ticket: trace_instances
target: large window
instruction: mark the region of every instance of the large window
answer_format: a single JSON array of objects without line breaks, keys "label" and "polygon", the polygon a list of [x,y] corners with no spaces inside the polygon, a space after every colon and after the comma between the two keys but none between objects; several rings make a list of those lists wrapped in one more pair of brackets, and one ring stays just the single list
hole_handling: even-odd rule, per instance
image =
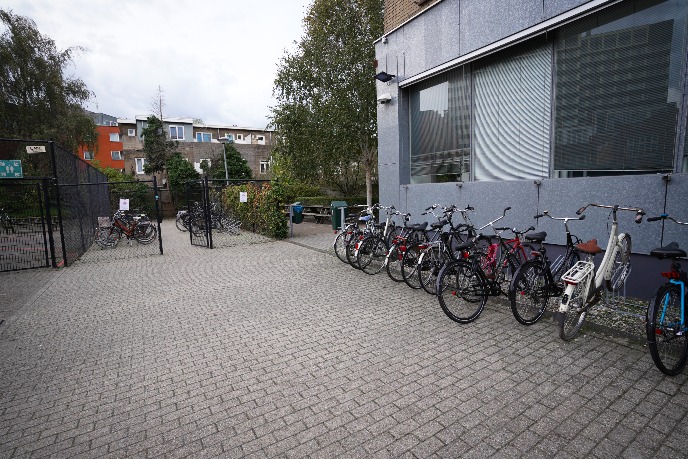
[{"label": "large window", "polygon": [[171,126],[169,127],[170,133],[170,138],[173,140],[184,140],[184,127],[182,126]]},{"label": "large window", "polygon": [[111,142],[118,142],[119,140],[119,133],[110,133],[109,136]]},{"label": "large window", "polygon": [[659,1],[624,2],[561,28],[555,44],[556,69],[556,95],[554,161],[554,176],[559,177],[589,176],[664,172],[673,170],[676,153],[677,122],[682,102],[686,52],[686,10],[688,2],[681,0]]},{"label": "large window", "polygon": [[423,82],[413,87],[410,93],[411,183],[428,183],[469,180],[470,170],[470,76],[466,65]]},{"label": "large window", "polygon": [[197,132],[196,135],[196,141],[199,142],[211,142],[212,140],[212,135],[211,133],[203,132]]}]

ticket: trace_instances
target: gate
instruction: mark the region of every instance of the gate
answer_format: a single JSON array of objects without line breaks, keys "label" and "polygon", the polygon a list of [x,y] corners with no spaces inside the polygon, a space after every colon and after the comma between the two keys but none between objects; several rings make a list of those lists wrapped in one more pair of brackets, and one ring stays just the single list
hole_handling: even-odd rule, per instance
[{"label": "gate", "polygon": [[235,245],[238,241],[247,242],[246,238],[237,239],[237,236],[243,231],[255,231],[255,228],[249,228],[242,224],[229,208],[225,196],[227,187],[237,185],[254,184],[260,186],[271,181],[267,180],[256,180],[242,179],[238,180],[210,179],[206,177],[201,181],[186,182],[186,191],[187,211],[189,215],[188,225],[191,245],[212,248],[218,244],[223,245]]},{"label": "gate", "polygon": [[0,182],[0,271],[10,271],[57,266],[57,259],[55,247],[55,236],[59,237],[59,228],[58,221],[51,215],[49,193],[52,180],[47,178],[39,180],[4,180]]}]

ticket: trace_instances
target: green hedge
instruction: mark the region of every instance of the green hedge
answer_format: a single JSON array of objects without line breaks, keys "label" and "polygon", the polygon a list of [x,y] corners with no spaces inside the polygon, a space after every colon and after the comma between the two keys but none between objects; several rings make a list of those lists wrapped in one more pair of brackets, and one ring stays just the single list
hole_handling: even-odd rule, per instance
[{"label": "green hedge", "polygon": [[[254,229],[259,233],[275,239],[285,239],[288,235],[288,219],[279,206],[280,196],[279,190],[269,183],[261,187],[249,182],[248,184],[231,186],[227,187],[223,199],[225,208],[229,209],[235,216],[241,220],[243,226],[247,229]],[[244,203],[240,202],[240,192],[247,192],[248,200]]]}]

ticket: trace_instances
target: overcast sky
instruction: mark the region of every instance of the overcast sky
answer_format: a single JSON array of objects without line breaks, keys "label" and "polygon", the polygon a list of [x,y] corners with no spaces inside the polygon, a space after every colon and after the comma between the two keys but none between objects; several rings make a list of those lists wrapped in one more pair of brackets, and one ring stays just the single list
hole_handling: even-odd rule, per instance
[{"label": "overcast sky", "polygon": [[151,103],[160,85],[165,98],[164,116],[199,118],[208,124],[222,124],[262,128],[268,124],[269,106],[274,105],[272,90],[278,62],[286,49],[294,50],[294,41],[299,41],[303,33],[302,19],[312,0],[120,0],[116,1],[92,0],[1,0],[0,7],[33,20],[42,34],[53,39],[60,50],[75,46],[85,47],[89,50],[77,55],[65,74],[81,78],[96,97],[86,108],[122,118],[152,114]]}]

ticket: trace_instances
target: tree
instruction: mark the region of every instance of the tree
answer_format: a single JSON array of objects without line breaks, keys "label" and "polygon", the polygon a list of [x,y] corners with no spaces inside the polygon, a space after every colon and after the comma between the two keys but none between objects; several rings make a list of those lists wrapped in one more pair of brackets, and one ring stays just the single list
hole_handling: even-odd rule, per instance
[{"label": "tree", "polygon": [[179,152],[176,152],[169,157],[166,165],[170,189],[175,203],[183,202],[184,198],[184,186],[185,182],[199,179],[199,175],[191,163],[184,158]]},{"label": "tree", "polygon": [[154,96],[151,99],[151,103],[150,107],[152,111],[157,117],[160,120],[164,120],[163,115],[163,110],[166,106],[165,98],[164,96],[164,92],[161,86],[159,85]]},{"label": "tree", "polygon": [[356,194],[365,184],[369,205],[372,200],[372,181],[377,164],[376,88],[373,76],[374,49],[373,42],[383,34],[383,0],[314,0],[304,20],[305,33],[294,52],[286,54],[280,62],[273,92],[278,104],[272,108],[271,123],[279,133],[275,154],[277,159],[295,178],[305,181],[321,180],[347,194]]},{"label": "tree", "polygon": [[[252,179],[252,171],[247,162],[241,155],[234,145],[230,143],[224,143],[224,152],[227,163],[227,177],[230,179]],[[209,169],[209,177],[215,179],[225,179],[225,164],[221,154],[211,160],[211,165]]]},{"label": "tree", "polygon": [[168,161],[177,150],[178,142],[174,141],[168,140],[161,120],[152,114],[147,119],[147,125],[142,132],[144,143],[143,148],[145,155],[144,173],[148,174],[159,173],[164,171]]},{"label": "tree", "polygon": [[31,19],[13,14],[11,10],[0,9],[0,20],[6,28],[0,37],[0,137],[28,139],[52,139],[67,148],[76,151],[81,144],[92,148],[97,144],[96,124],[86,114],[82,106],[94,96],[81,79],[65,77],[64,73],[75,53],[85,50],[77,46],[62,51],[58,50],[53,40],[41,34]]}]

